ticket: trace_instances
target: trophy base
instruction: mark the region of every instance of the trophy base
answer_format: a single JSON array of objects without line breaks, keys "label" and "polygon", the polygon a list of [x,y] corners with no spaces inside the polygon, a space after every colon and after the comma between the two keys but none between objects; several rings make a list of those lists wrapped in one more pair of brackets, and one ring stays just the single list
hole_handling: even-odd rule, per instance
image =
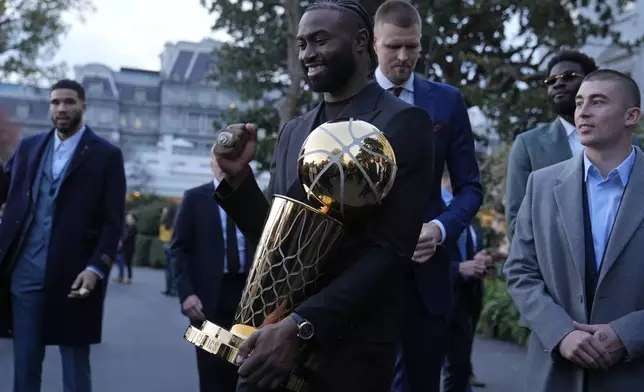
[{"label": "trophy base", "polygon": [[189,326],[184,335],[185,339],[194,345],[229,362],[230,363],[236,365],[235,360],[237,356],[239,348],[244,341],[255,329],[251,327],[243,325],[234,325],[230,332],[208,321],[204,321],[200,329],[192,326]]},{"label": "trophy base", "polygon": [[[208,321],[204,321],[200,329],[192,326],[189,326],[184,334],[184,338],[195,346],[208,352],[238,367],[235,361],[238,354],[239,347],[256,329],[250,326],[239,324],[233,326],[230,331],[220,327]],[[291,374],[285,386],[288,391],[295,392],[304,392],[308,391],[308,384],[300,377],[294,374]]]}]

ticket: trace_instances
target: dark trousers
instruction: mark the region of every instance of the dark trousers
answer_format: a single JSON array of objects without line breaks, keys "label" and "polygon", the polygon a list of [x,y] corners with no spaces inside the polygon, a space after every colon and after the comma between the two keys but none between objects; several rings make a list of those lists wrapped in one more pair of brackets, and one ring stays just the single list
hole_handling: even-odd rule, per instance
[{"label": "dark trousers", "polygon": [[405,289],[404,316],[404,326],[399,353],[396,363],[396,372],[392,388],[392,392],[440,392],[441,371],[447,349],[447,336],[448,322],[447,314],[432,315],[426,308],[419,294],[415,284],[406,284]]},{"label": "dark trousers", "polygon": [[[200,392],[235,392],[237,383],[237,367],[201,349],[197,349],[197,361],[199,378]],[[208,320],[226,329],[230,329],[234,321],[234,316],[245,282],[245,275],[230,275],[226,274],[223,278],[216,313]]]},{"label": "dark trousers", "polygon": [[175,282],[173,278],[173,272],[172,259],[170,255],[169,248],[169,244],[164,244],[165,268],[164,266],[165,278],[165,293],[170,293],[175,294],[177,291]]},{"label": "dark trousers", "polygon": [[132,280],[132,264],[133,254],[129,253],[118,253],[116,257],[117,264],[119,271],[119,278],[123,280],[125,273],[125,268],[127,268],[128,279]]},{"label": "dark trousers", "polygon": [[[40,290],[12,295],[14,346],[14,392],[41,392],[41,381],[42,365],[45,355],[45,346],[42,340],[43,331],[42,330],[44,293]],[[91,392],[90,348],[87,344],[83,346],[60,346],[63,374],[63,392]]]},{"label": "dark trousers", "polygon": [[472,390],[469,381],[472,371],[471,358],[474,338],[478,321],[482,308],[482,291],[480,287],[480,282],[465,282],[460,280],[457,284],[456,302],[449,320],[449,328],[448,347],[444,369],[444,392],[468,392]]}]

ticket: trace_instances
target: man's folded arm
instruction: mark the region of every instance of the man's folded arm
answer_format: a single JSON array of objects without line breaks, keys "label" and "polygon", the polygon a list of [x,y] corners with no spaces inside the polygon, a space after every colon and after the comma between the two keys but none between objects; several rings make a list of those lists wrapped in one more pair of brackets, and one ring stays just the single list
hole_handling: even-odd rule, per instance
[{"label": "man's folded arm", "polygon": [[[299,305],[294,311],[315,325],[316,343],[323,345],[334,341],[347,332],[352,323],[359,321],[361,314],[378,305],[383,288],[398,287],[396,280],[401,278],[401,270],[411,260],[422,224],[423,214],[430,200],[430,188],[433,166],[433,156],[427,152],[433,150],[433,137],[431,120],[425,111],[416,107],[407,109],[397,115],[390,121],[387,135],[396,155],[398,170],[394,185],[377,212],[367,232],[367,245],[359,259],[326,287]],[[343,262],[340,255],[336,261]]]}]

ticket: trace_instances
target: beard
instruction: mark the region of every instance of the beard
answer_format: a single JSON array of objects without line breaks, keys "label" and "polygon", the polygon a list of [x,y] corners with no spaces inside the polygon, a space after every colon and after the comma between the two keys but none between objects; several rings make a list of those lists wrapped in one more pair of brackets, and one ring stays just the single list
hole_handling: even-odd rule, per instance
[{"label": "beard", "polygon": [[68,136],[76,131],[82,119],[80,115],[70,115],[68,121],[63,125],[59,125],[54,117],[52,118],[53,126],[62,134]]},{"label": "beard", "polygon": [[357,68],[357,65],[352,48],[349,46],[344,50],[330,57],[321,61],[326,68],[326,72],[320,75],[316,75],[312,78],[308,77],[306,67],[302,64],[305,79],[314,92],[334,92],[342,89],[354,75]]},{"label": "beard", "polygon": [[574,99],[567,99],[559,102],[555,102],[553,98],[549,98],[549,105],[552,112],[557,115],[566,116],[574,116],[576,105]]}]

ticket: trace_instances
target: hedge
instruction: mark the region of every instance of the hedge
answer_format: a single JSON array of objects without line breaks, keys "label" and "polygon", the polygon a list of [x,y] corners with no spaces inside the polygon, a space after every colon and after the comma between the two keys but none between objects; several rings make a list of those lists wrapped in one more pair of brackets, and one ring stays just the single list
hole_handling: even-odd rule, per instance
[{"label": "hedge", "polygon": [[485,290],[483,308],[476,331],[484,337],[502,340],[525,346],[529,336],[529,330],[520,326],[519,323],[520,316],[507,290],[505,281],[500,278],[486,279],[484,284]]}]

